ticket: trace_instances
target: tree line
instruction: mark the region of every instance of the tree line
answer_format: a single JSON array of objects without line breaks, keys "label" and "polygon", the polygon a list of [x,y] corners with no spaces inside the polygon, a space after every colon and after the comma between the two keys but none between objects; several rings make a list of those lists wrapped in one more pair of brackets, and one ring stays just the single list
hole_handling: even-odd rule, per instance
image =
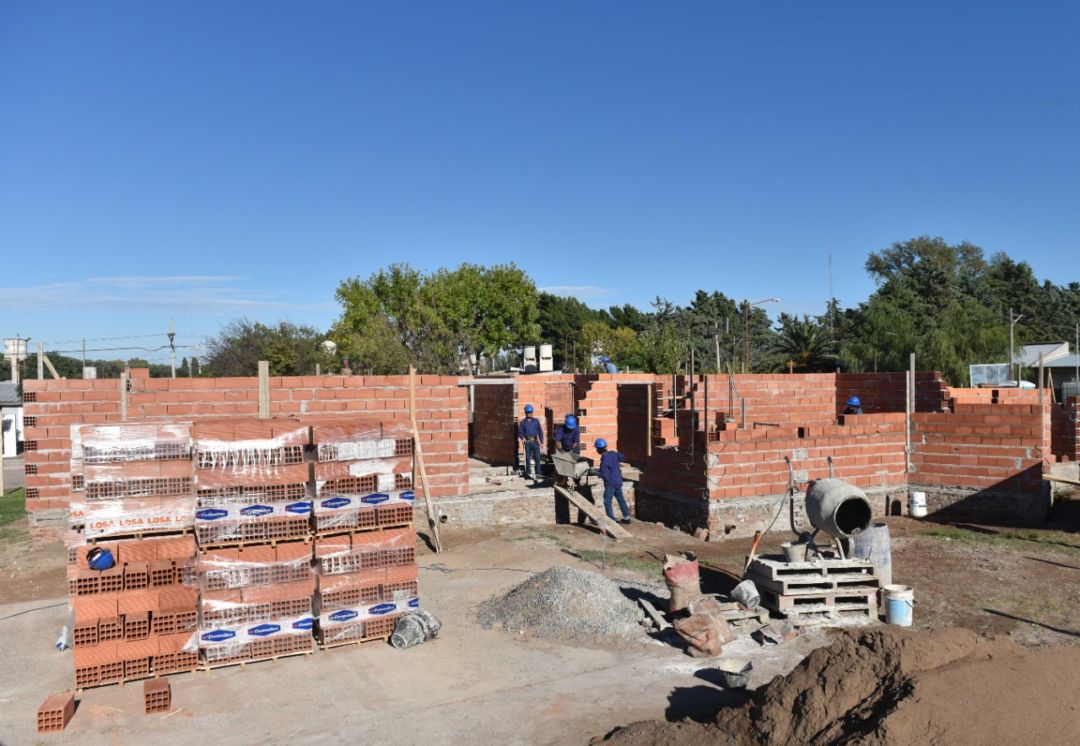
[{"label": "tree line", "polygon": [[[895,371],[907,369],[909,353],[916,353],[919,369],[941,370],[950,382],[967,384],[969,364],[1008,361],[1009,309],[1024,317],[1015,326],[1016,344],[1072,340],[1080,317],[1080,281],[1061,285],[1037,278],[1030,265],[999,252],[987,257],[982,249],[967,242],[951,246],[942,239],[924,235],[869,254],[864,268],[877,287],[866,300],[846,309],[832,298],[819,316],[781,313],[772,320],[764,307],[733,298],[718,290],[698,290],[683,307],[659,296],[644,310],[631,305],[591,308],[579,300],[540,291],[525,272],[513,264],[486,266],[467,264],[426,274],[406,264],[393,264],[365,278],[355,277],[342,280],[336,292],[342,315],[326,330],[284,322],[272,326],[249,320],[233,321],[208,343],[208,353],[201,366],[185,360],[178,375],[253,376],[259,360],[269,360],[271,375],[296,375],[336,371],[345,365],[360,374],[401,374],[414,364],[422,372],[449,374],[503,370],[520,364],[523,344],[552,344],[555,369],[596,371],[606,355],[621,369],[658,373],[687,372],[692,360],[695,372],[754,372]],[[101,377],[117,374],[124,361],[95,361]],[[53,362],[76,377],[82,361],[57,356]],[[151,366],[151,375],[170,375],[169,366]]]}]

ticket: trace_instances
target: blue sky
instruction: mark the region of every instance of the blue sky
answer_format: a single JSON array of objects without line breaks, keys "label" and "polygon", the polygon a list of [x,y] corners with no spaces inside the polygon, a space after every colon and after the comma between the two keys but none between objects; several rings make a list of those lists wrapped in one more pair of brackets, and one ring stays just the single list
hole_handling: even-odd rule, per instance
[{"label": "blue sky", "polygon": [[[627,302],[644,306],[658,293],[683,304],[699,287],[753,300],[775,295],[784,300],[769,311],[820,312],[827,298],[827,256],[832,253],[834,295],[854,305],[874,289],[862,268],[868,252],[923,233],[1006,251],[1057,283],[1080,279],[1077,238],[1080,234],[1080,4],[1061,2],[465,2],[0,2],[0,337],[18,333],[43,342],[162,333],[172,316],[185,343],[238,316],[328,325],[338,313],[332,295],[339,280],[403,260],[422,268],[515,260],[544,288],[561,288],[596,306]],[[160,345],[162,338],[148,337],[116,344]]]}]

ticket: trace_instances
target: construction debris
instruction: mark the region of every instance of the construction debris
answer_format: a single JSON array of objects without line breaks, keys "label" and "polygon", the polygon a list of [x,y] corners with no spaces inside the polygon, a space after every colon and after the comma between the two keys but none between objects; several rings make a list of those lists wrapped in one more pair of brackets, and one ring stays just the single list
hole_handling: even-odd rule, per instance
[{"label": "construction debris", "polygon": [[485,627],[500,627],[513,632],[528,632],[550,639],[638,638],[642,636],[641,623],[645,615],[639,606],[627,596],[616,582],[596,573],[558,565],[531,577],[505,594],[491,599],[480,607],[477,620]]},{"label": "construction debris", "polygon": [[707,657],[719,655],[722,651],[724,644],[735,638],[726,621],[722,604],[712,597],[705,597],[696,600],[689,605],[690,616],[674,620],[673,625],[678,634],[689,644],[687,652],[694,657]]},{"label": "construction debris", "polygon": [[691,553],[666,555],[663,571],[664,578],[670,591],[670,598],[668,606],[669,613],[674,614],[687,608],[689,604],[701,596],[700,584],[699,565],[695,555]]}]

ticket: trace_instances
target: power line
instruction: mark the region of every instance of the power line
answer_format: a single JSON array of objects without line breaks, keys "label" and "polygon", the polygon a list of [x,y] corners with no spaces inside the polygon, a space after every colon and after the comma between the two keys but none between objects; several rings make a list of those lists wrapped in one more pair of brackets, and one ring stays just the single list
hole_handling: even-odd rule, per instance
[{"label": "power line", "polygon": [[[169,332],[158,332],[160,333],[96,338],[84,338],[66,340],[43,342],[46,346],[54,345],[69,344],[84,342],[113,341],[135,339],[141,339],[157,337],[167,337]],[[176,337],[187,337],[206,338],[214,335],[209,335],[197,333],[177,333]]]}]

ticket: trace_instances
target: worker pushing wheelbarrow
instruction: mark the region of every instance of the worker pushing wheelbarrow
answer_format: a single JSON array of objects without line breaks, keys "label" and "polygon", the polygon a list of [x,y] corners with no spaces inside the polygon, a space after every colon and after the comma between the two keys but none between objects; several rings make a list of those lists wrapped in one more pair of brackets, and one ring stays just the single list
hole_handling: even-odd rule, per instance
[{"label": "worker pushing wheelbarrow", "polygon": [[572,482],[575,487],[580,484],[586,475],[591,463],[580,458],[580,436],[576,415],[568,414],[563,423],[556,428],[553,440],[555,450],[551,457],[556,473],[556,483],[566,487]]}]

